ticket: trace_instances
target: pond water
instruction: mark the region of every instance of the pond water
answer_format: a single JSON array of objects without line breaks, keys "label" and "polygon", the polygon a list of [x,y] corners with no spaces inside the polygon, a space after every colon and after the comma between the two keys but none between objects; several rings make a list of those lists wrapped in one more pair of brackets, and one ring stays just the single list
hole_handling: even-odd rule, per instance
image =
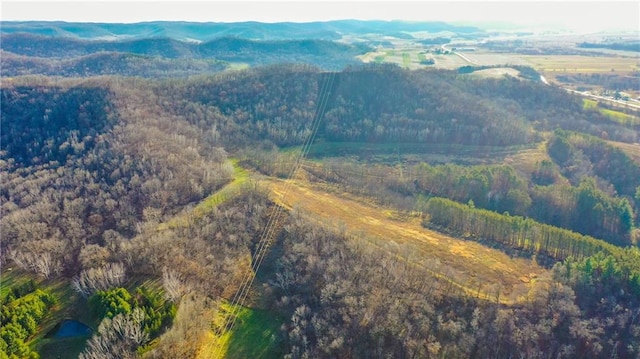
[{"label": "pond water", "polygon": [[60,324],[58,329],[54,335],[54,337],[58,338],[69,337],[82,336],[91,335],[92,329],[86,325],[78,321],[68,319],[64,319]]}]

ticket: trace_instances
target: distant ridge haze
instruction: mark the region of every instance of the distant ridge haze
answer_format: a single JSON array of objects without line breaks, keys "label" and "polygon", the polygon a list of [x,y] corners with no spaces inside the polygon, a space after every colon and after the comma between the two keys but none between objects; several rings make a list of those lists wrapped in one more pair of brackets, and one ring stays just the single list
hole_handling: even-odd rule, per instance
[{"label": "distant ridge haze", "polygon": [[206,22],[208,23],[157,21],[128,24],[119,23],[79,23],[56,21],[3,21],[0,32],[5,33],[17,33],[21,32],[46,36],[54,36],[71,37],[83,39],[104,39],[112,40],[157,37],[166,37],[179,40],[206,41],[222,37],[233,36],[258,40],[293,39],[313,39],[336,40],[341,38],[343,34],[365,34],[424,31],[429,32],[437,32],[448,31],[459,33],[470,33],[483,32],[479,27],[456,25],[439,22],[377,21],[343,20],[301,23],[286,22],[278,23],[245,22],[227,23]]},{"label": "distant ridge haze", "polygon": [[540,28],[548,25],[578,32],[596,32],[606,30],[625,30],[638,31],[640,27],[640,1],[606,1],[529,1],[525,0],[503,1],[439,1],[435,0],[407,1],[319,1],[315,0],[275,1],[264,0],[258,1],[168,1],[164,0],[128,2],[116,1],[81,1],[65,2],[48,0],[39,2],[2,0],[1,20],[22,21],[57,21],[107,23],[136,23],[146,21],[183,21],[236,23],[247,21],[259,21],[267,23],[292,22],[296,23],[352,19],[367,20],[443,21],[450,23],[484,23],[509,22],[519,26]]}]

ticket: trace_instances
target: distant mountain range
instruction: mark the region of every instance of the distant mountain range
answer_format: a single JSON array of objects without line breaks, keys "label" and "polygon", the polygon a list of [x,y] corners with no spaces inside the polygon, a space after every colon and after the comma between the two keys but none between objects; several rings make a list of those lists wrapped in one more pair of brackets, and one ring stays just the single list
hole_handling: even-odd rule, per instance
[{"label": "distant mountain range", "polygon": [[[479,28],[453,25],[440,22],[369,21],[342,20],[340,21],[301,23],[260,23],[256,22],[224,23],[154,22],[127,24],[48,22],[0,22],[0,43],[2,76],[38,75],[61,76],[82,76],[113,75],[155,77],[181,76],[220,71],[239,64],[253,66],[280,63],[299,63],[308,64],[331,70],[340,70],[347,66],[360,63],[356,56],[369,52],[383,36],[412,40],[414,32],[454,33],[464,36],[473,36],[483,33]],[[346,35],[352,36],[350,42],[339,41]]]},{"label": "distant mountain range", "polygon": [[129,53],[170,58],[213,58],[227,60],[234,60],[241,56],[250,56],[257,52],[277,52],[294,56],[321,52],[342,52],[353,55],[370,50],[367,46],[350,45],[324,40],[265,40],[261,41],[244,39],[236,37],[225,37],[205,42],[195,43],[181,41],[166,37],[143,38],[131,40],[116,41],[98,40],[82,40],[66,37],[51,37],[21,33],[1,35],[2,50],[25,56],[67,58],[85,55],[100,52],[114,52]]},{"label": "distant mountain range", "polygon": [[25,22],[0,22],[1,27],[0,31],[5,34],[14,33],[27,33],[45,36],[66,37],[81,39],[91,39],[114,40],[163,37],[185,41],[207,41],[218,38],[231,36],[254,40],[313,39],[335,40],[339,39],[345,34],[399,34],[410,32],[426,31],[435,33],[445,31],[464,34],[483,32],[480,28],[469,26],[459,26],[441,22],[372,21],[348,20],[339,21],[296,23],[287,22],[277,23],[244,22],[228,23],[162,22],[164,21],[127,24],[107,23],[80,23],[29,21]]},{"label": "distant mountain range", "polygon": [[[199,43],[181,41],[169,38],[144,38],[118,41],[96,40],[84,40],[67,37],[54,37],[21,33],[1,35],[1,48],[4,53],[2,59],[2,72],[4,76],[12,76],[28,74],[40,74],[70,76],[74,74],[83,76],[84,72],[73,71],[69,73],[68,69],[80,66],[100,71],[88,71],[85,75],[128,73],[128,69],[122,73],[118,70],[125,62],[140,61],[149,62],[150,58],[163,59],[165,64],[173,63],[178,65],[181,73],[192,73],[193,67],[189,70],[179,61],[212,60],[220,62],[244,63],[252,66],[279,63],[306,63],[329,69],[340,69],[347,65],[359,63],[354,57],[371,50],[367,45],[352,45],[326,40],[250,40],[233,37],[226,37]],[[191,64],[197,69],[211,69],[211,64]],[[22,66],[29,61],[40,66]],[[122,54],[135,55],[138,57],[127,56],[124,60]],[[214,68],[223,69],[219,65],[214,63]],[[48,60],[48,65],[43,64],[43,60]],[[90,64],[97,61],[101,64]],[[108,73],[105,69],[111,69]]]}]

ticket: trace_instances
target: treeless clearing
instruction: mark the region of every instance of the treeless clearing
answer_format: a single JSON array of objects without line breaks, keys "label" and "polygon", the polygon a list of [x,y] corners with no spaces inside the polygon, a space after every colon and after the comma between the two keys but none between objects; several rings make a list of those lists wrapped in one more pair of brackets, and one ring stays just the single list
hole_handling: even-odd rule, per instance
[{"label": "treeless clearing", "polygon": [[462,66],[470,65],[469,63],[455,54],[429,54],[428,57],[434,59],[435,65],[424,65],[419,62],[426,58],[423,48],[398,48],[396,49],[381,49],[358,56],[361,61],[365,63],[375,62],[382,63],[394,63],[400,66],[410,69],[430,68],[451,69],[456,69]]},{"label": "treeless clearing", "polygon": [[499,250],[493,249],[476,242],[454,238],[422,227],[420,218],[416,216],[400,219],[389,209],[365,203],[352,195],[344,193],[340,195],[329,193],[317,185],[311,184],[301,179],[296,179],[289,182],[267,177],[264,181],[274,194],[274,199],[288,208],[296,207],[302,210],[318,221],[344,229],[357,237],[368,239],[371,244],[407,257],[408,261],[431,270],[436,276],[452,282],[467,292],[478,292],[490,286],[499,287],[504,294],[510,293],[517,284],[526,283],[546,270],[529,259],[512,257]]},{"label": "treeless clearing", "polygon": [[[512,167],[522,174],[528,176],[536,170],[540,163],[544,160],[552,161],[547,152],[546,147],[546,141],[539,144],[536,148],[528,149],[519,152],[505,158],[504,163]],[[569,181],[562,176],[560,180],[563,184],[570,185]]]},{"label": "treeless clearing", "polygon": [[637,144],[633,144],[611,141],[606,141],[610,144],[622,150],[636,162],[640,165],[640,144],[636,143]]},{"label": "treeless clearing", "polygon": [[486,78],[501,78],[505,76],[518,77],[520,73],[518,70],[512,68],[503,67],[499,68],[493,68],[476,71],[468,75],[473,77]]},{"label": "treeless clearing", "polygon": [[513,56],[527,61],[534,68],[550,76],[554,74],[573,73],[605,73],[609,72],[622,73],[632,72],[640,67],[640,58],[616,57],[601,57],[570,55],[518,55],[514,54]]},{"label": "treeless clearing", "polygon": [[480,65],[492,66],[501,65],[529,65],[529,63],[523,59],[514,54],[508,54],[496,53],[479,49],[478,51],[468,52],[462,52],[466,57],[476,62]]},{"label": "treeless clearing", "polygon": [[435,64],[433,66],[437,68],[448,69],[456,69],[460,67],[470,65],[469,63],[460,57],[453,54],[449,54],[445,55],[433,55],[433,59],[435,60]]}]

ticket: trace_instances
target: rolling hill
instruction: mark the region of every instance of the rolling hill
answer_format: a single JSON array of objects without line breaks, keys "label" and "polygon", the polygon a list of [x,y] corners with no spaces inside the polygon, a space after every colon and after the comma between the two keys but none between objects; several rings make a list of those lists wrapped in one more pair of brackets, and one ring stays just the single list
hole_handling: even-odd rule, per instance
[{"label": "rolling hill", "polygon": [[[210,61],[238,63],[247,64],[252,66],[279,63],[305,63],[329,69],[340,69],[360,62],[354,57],[368,51],[368,47],[361,45],[350,45],[324,40],[250,40],[234,37],[224,37],[200,43],[187,42],[166,38],[149,38],[117,41],[95,40],[82,40],[65,37],[50,37],[20,33],[18,34],[3,34],[1,40],[1,49],[6,55],[2,58],[4,76],[14,76],[24,74],[33,74],[68,76],[86,76],[84,71],[77,71],[66,67],[86,67],[88,75],[135,75],[131,67],[138,67],[141,76],[149,77],[153,74],[161,74],[165,70],[171,75],[193,74],[193,72],[204,73],[220,70],[225,67]],[[28,57],[16,61],[12,55]],[[25,62],[30,62],[35,66],[21,67]],[[149,67],[151,71],[145,71],[144,67]]]},{"label": "rolling hill", "polygon": [[[3,312],[16,311],[37,296],[52,307],[49,322],[65,313],[79,313],[102,334],[74,341],[84,357],[210,357],[220,348],[229,359],[257,352],[264,356],[370,358],[449,357],[610,357],[635,357],[640,350],[637,309],[640,304],[640,253],[637,249],[640,200],[640,166],[637,161],[638,126],[619,122],[586,107],[575,94],[520,77],[483,78],[442,70],[411,71],[388,65],[358,65],[331,72],[309,64],[346,65],[360,48],[323,40],[245,40],[230,36],[198,43],[162,38],[109,41],[4,33],[0,160],[3,270],[12,269],[11,283],[2,286]],[[55,346],[59,339],[44,337],[36,322],[18,314],[2,317],[0,350],[17,355]],[[228,61],[270,65],[232,71],[219,71]],[[133,341],[118,335],[118,324],[137,334]],[[34,68],[47,74],[70,77],[22,76]],[[163,78],[164,67],[183,76]],[[304,64],[272,64],[286,59]],[[17,283],[39,279],[27,288]],[[8,79],[7,63],[17,76]]]},{"label": "rolling hill", "polygon": [[337,21],[301,23],[262,23],[256,22],[214,23],[166,22],[151,22],[131,24],[46,22],[2,22],[2,33],[27,33],[52,37],[67,37],[79,39],[123,40],[156,37],[168,37],[177,40],[205,42],[222,37],[237,37],[258,40],[313,39],[338,40],[345,34],[382,34],[420,31],[435,32],[447,31],[459,33],[472,33],[483,32],[479,28],[464,26],[457,26],[441,22],[368,21],[346,20]]}]

